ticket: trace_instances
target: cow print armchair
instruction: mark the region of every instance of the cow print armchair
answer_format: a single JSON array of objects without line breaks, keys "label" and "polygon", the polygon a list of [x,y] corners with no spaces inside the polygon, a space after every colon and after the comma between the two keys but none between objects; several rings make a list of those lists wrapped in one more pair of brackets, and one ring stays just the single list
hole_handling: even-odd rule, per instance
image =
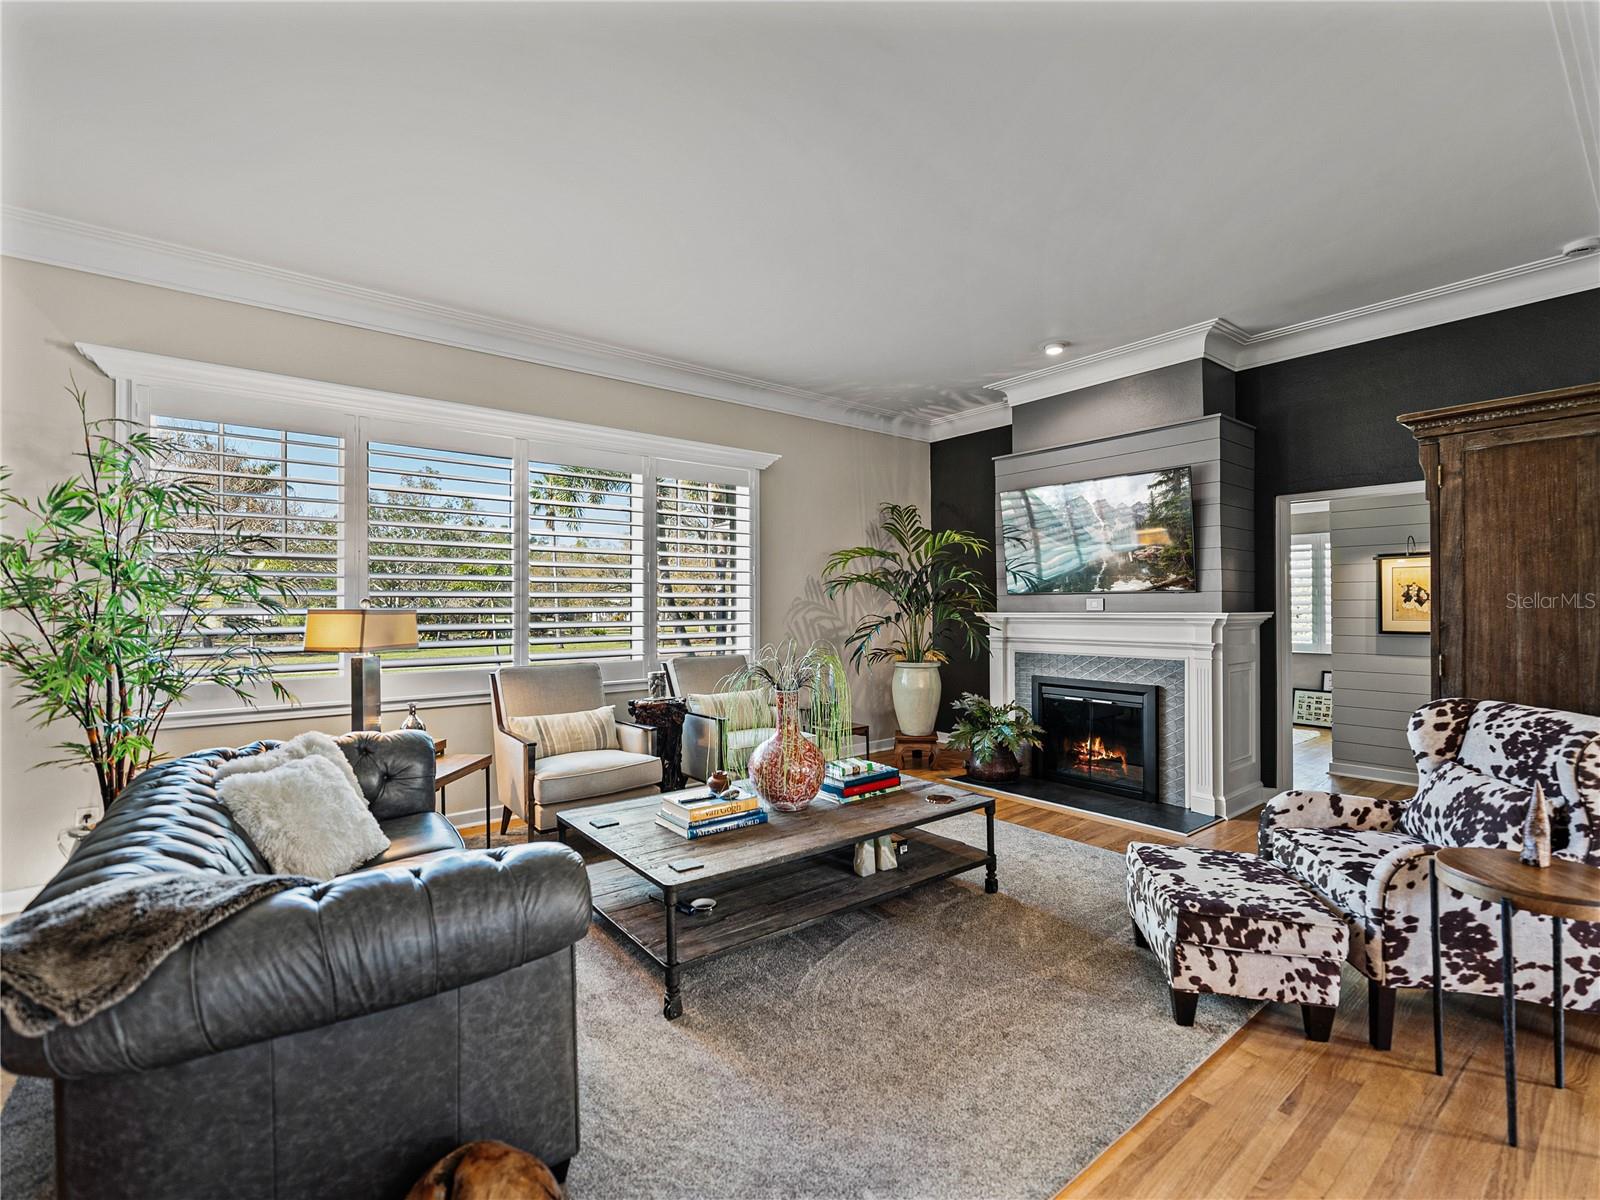
[{"label": "cow print armchair", "polygon": [[[1372,1045],[1386,1050],[1391,1042],[1395,988],[1432,986],[1429,884],[1431,856],[1441,846],[1478,846],[1520,849],[1522,820],[1535,782],[1541,783],[1552,806],[1554,854],[1600,867],[1600,717],[1491,701],[1454,698],[1431,702],[1413,713],[1406,732],[1419,770],[1419,788],[1413,799],[1402,803],[1316,791],[1286,791],[1268,803],[1260,819],[1259,853],[1301,879],[1346,916],[1350,926],[1349,960],[1369,979],[1369,1034]],[[1497,905],[1443,887],[1440,892],[1442,968],[1446,990],[1498,995],[1502,979]],[[1518,911],[1514,918],[1516,997],[1550,1005],[1553,999],[1551,919]],[[1582,1011],[1600,1011],[1600,923],[1568,921],[1563,946],[1565,1008]]]}]

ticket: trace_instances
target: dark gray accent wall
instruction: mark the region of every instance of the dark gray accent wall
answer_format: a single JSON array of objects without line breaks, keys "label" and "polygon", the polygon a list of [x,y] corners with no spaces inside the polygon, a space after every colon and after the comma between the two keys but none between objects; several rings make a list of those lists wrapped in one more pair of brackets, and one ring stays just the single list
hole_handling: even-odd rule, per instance
[{"label": "dark gray accent wall", "polygon": [[[1275,602],[1273,561],[1275,500],[1280,495],[1421,479],[1415,440],[1394,418],[1403,413],[1600,381],[1600,289],[1238,372],[1235,380],[1237,415],[1256,430],[1256,609],[1270,612]],[[1275,638],[1269,624],[1262,639],[1263,780],[1275,778],[1276,718]]]},{"label": "dark gray accent wall", "polygon": [[[930,479],[931,525],[934,530],[966,530],[994,542],[995,459],[1012,451],[1012,428],[1007,426],[932,443],[930,450]],[[972,656],[961,643],[946,643],[941,647],[950,658],[942,673],[943,696],[938,728],[947,731],[953,724],[951,701],[968,690],[987,697],[989,689],[989,660],[986,650]],[[982,563],[980,568],[991,581],[996,574],[996,558],[991,552]]]},{"label": "dark gray accent wall", "polygon": [[[1248,611],[1255,601],[1254,540],[1254,434],[1248,425],[1219,414],[1076,444],[1017,453],[996,461],[993,526],[998,526],[999,491],[1190,466],[1194,501],[1196,552],[1200,590],[1192,593],[1112,593],[1104,596],[1106,612]],[[1083,612],[1088,600],[1084,595],[1005,595],[1003,575],[997,582],[1000,609],[1010,611]],[[1198,363],[1194,365],[1194,382],[1199,385]]]}]

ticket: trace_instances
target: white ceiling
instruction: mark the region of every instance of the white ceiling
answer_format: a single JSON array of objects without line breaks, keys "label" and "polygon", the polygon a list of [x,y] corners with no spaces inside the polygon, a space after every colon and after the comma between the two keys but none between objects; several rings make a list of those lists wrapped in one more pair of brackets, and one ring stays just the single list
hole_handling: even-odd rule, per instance
[{"label": "white ceiling", "polygon": [[[6,5],[2,11],[5,204],[623,347],[895,414],[932,418],[997,400],[986,385],[1048,365],[1038,343],[1065,337],[1076,358],[1221,316],[1250,332],[1289,325],[1552,256],[1564,241],[1599,231],[1592,120],[1579,121],[1556,28],[1573,13],[1537,3],[565,5]],[[1600,29],[1590,4],[1576,18]]]}]

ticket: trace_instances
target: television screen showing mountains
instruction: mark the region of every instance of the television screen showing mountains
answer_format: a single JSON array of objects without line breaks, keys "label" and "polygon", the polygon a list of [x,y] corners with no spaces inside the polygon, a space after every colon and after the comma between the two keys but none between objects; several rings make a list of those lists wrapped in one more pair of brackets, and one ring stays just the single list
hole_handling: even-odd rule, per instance
[{"label": "television screen showing mountains", "polygon": [[1197,591],[1190,468],[1181,467],[1140,474],[1041,486],[1001,493],[1001,513],[1007,593],[1013,595],[1079,593],[1188,592]]}]

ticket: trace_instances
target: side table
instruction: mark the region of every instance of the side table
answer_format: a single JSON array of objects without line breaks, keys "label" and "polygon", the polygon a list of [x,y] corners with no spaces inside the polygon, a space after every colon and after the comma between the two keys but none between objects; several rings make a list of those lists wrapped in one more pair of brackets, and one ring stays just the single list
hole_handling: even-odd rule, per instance
[{"label": "side table", "polygon": [[438,796],[438,809],[442,816],[446,814],[446,789],[449,784],[457,782],[478,771],[482,771],[484,776],[485,828],[485,846],[492,846],[490,770],[493,760],[493,754],[456,753],[439,755],[436,760],[435,790]]},{"label": "side table", "polygon": [[1500,904],[1502,975],[1502,1015],[1504,1042],[1508,1145],[1518,1145],[1515,1028],[1515,959],[1512,935],[1512,916],[1515,909],[1552,917],[1553,1025],[1556,1088],[1565,1088],[1562,940],[1564,919],[1600,920],[1600,869],[1557,857],[1547,869],[1523,865],[1516,850],[1446,847],[1435,853],[1430,879],[1430,896],[1433,966],[1433,1002],[1436,1074],[1443,1075],[1443,989],[1441,963],[1439,888],[1441,882],[1459,892]]},{"label": "side table", "polygon": [[655,729],[657,752],[663,766],[661,791],[682,790],[686,782],[681,769],[681,747],[682,729],[688,704],[682,697],[636,698],[628,702],[629,714],[638,723]]}]

